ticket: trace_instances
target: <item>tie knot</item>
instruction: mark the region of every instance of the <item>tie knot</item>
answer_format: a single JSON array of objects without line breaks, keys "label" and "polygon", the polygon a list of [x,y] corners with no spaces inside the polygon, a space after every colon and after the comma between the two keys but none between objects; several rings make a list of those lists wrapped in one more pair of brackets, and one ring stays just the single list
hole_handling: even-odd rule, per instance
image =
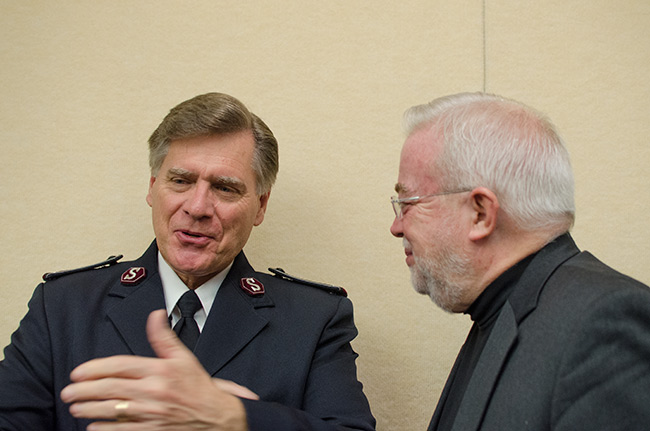
[{"label": "tie knot", "polygon": [[181,313],[182,317],[192,318],[196,312],[202,308],[201,302],[200,301],[194,290],[189,290],[184,293],[178,301],[177,304]]}]

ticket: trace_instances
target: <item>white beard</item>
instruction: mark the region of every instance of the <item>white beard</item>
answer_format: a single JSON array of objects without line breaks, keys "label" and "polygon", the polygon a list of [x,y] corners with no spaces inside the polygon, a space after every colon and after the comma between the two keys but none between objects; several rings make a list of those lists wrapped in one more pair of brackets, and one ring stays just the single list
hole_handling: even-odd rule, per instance
[{"label": "white beard", "polygon": [[[452,313],[458,312],[468,289],[461,284],[461,280],[467,279],[471,271],[470,258],[454,251],[449,248],[442,248],[435,257],[429,254],[422,257],[415,257],[415,265],[410,267],[412,284],[417,293],[428,295],[435,304],[445,311]],[[409,248],[408,242],[404,240],[405,248]]]}]

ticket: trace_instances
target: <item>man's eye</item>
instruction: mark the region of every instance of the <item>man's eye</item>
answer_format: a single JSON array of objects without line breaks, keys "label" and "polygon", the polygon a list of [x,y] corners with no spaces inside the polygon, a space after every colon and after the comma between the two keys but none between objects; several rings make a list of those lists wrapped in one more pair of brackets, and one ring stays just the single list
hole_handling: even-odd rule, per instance
[{"label": "man's eye", "polygon": [[402,214],[406,213],[408,210],[413,204],[413,202],[401,202],[400,205],[401,210]]},{"label": "man's eye", "polygon": [[217,186],[216,189],[217,191],[225,193],[236,193],[237,191],[231,187],[225,186]]},{"label": "man's eye", "polygon": [[178,185],[184,185],[189,183],[186,179],[180,178],[174,177],[176,178],[171,178],[171,182]]},{"label": "man's eye", "polygon": [[243,194],[239,188],[227,185],[221,184],[212,186],[216,194],[222,199],[231,200],[236,199]]}]

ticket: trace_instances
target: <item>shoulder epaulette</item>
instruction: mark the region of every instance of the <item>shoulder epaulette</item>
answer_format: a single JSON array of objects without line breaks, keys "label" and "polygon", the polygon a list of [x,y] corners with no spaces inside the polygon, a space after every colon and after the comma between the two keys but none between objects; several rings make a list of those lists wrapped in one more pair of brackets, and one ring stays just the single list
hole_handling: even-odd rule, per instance
[{"label": "shoulder epaulette", "polygon": [[66,275],[87,271],[88,270],[97,269],[114,265],[124,256],[122,255],[118,255],[112,256],[101,262],[91,265],[74,269],[54,272],[45,273],[42,277],[44,281],[51,281]]},{"label": "shoulder epaulette", "polygon": [[331,294],[347,297],[347,291],[341,287],[323,283],[316,282],[293,276],[288,274],[281,268],[268,268],[269,271],[274,274],[274,276],[287,280],[314,287],[324,290]]}]

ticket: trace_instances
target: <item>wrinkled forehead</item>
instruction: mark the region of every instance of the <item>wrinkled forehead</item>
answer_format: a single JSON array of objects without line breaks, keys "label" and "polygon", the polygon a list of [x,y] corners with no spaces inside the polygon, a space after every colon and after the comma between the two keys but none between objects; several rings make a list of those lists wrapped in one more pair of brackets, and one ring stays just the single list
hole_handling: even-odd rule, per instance
[{"label": "wrinkled forehead", "polygon": [[437,185],[434,170],[434,165],[442,150],[442,146],[439,137],[435,131],[429,127],[422,127],[415,130],[407,137],[402,148],[400,160],[398,182],[396,185],[396,191],[402,195],[406,195],[414,193],[423,193],[424,189],[430,193]]},{"label": "wrinkled forehead", "polygon": [[179,139],[172,141],[161,167],[161,171],[186,172],[186,174],[200,175],[208,177],[233,177],[249,178],[255,182],[255,173],[253,167],[253,160],[254,146],[252,134],[243,132],[233,134],[201,136],[191,138]]}]

